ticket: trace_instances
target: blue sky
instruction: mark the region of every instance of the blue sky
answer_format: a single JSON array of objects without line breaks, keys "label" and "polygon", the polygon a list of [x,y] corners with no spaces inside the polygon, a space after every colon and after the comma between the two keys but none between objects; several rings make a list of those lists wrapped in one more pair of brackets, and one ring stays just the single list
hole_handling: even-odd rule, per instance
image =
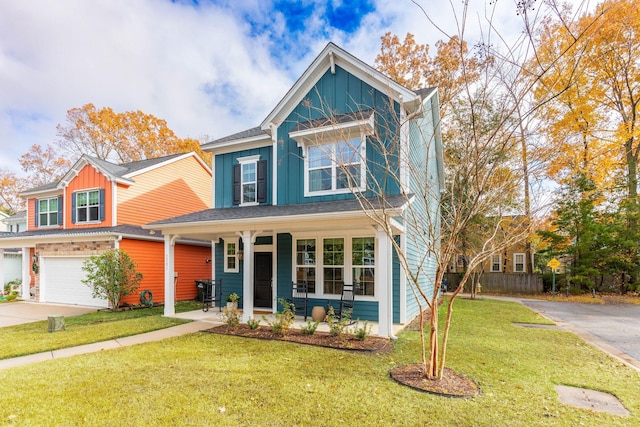
[{"label": "blue sky", "polygon": [[[427,21],[419,8],[409,0],[303,0],[297,1],[275,0],[135,0],[36,0],[22,1],[0,0],[0,168],[20,171],[17,160],[33,144],[46,145],[56,140],[56,126],[64,122],[67,110],[92,103],[98,107],[110,107],[117,111],[140,110],[164,119],[178,136],[215,139],[259,124],[327,43],[332,41],[371,65],[380,48],[380,37],[389,30],[403,38],[407,31],[415,34],[418,42],[432,44],[446,36]],[[421,4],[437,24],[450,35],[459,33],[451,6],[459,8],[462,2],[447,3],[436,0],[421,0]],[[477,3],[469,22],[485,19],[485,7],[498,8],[498,21],[508,26],[517,21],[512,0],[470,0]],[[478,35],[469,26],[466,35],[472,45]]]}]

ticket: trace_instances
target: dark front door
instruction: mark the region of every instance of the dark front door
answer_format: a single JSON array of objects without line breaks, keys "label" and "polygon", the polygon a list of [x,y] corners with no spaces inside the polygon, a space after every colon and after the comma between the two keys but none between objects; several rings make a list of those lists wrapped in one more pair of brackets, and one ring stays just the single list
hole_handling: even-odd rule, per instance
[{"label": "dark front door", "polygon": [[254,307],[268,308],[272,308],[272,253],[268,252],[256,252],[254,259]]}]

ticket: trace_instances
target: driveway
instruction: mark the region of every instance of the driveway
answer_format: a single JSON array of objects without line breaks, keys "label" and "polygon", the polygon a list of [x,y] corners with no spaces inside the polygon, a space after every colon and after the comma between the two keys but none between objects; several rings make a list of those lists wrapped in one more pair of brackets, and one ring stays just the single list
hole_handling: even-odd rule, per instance
[{"label": "driveway", "polygon": [[96,307],[75,306],[27,302],[13,302],[11,303],[4,303],[0,304],[0,327],[3,327],[45,320],[51,315],[73,316],[97,311]]},{"label": "driveway", "polygon": [[577,334],[587,341],[611,354],[640,369],[640,305],[630,304],[597,304],[569,303],[535,300],[519,299],[521,303],[555,322],[561,327]]}]

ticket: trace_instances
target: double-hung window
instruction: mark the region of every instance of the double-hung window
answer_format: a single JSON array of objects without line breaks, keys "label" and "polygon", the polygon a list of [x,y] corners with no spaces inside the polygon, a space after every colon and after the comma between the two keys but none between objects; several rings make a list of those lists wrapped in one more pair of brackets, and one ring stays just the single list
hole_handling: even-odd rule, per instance
[{"label": "double-hung window", "polygon": [[362,190],[364,186],[362,178],[364,174],[362,173],[364,159],[361,138],[357,138],[347,141],[342,141],[310,146],[308,149],[306,182],[307,186],[307,194],[348,192],[352,189]]},{"label": "double-hung window", "polygon": [[233,240],[225,241],[224,258],[224,272],[239,272],[238,251],[238,242]]},{"label": "double-hung window", "polygon": [[304,159],[304,193],[306,197],[362,191],[366,190],[366,146],[367,136],[374,134],[375,116],[371,110],[335,117],[335,124],[326,126],[327,120],[312,121],[298,124],[289,135],[302,149],[302,155]]},{"label": "double-hung window", "polygon": [[375,288],[375,237],[369,237],[359,238],[352,238],[352,279],[354,284],[355,294],[362,295],[373,296]]},{"label": "double-hung window", "polygon": [[501,264],[502,260],[500,254],[495,254],[497,255],[492,255],[491,260],[491,267],[490,271],[493,272],[501,272]]},{"label": "double-hung window", "polygon": [[266,161],[260,161],[260,155],[237,158],[238,164],[234,165],[233,175],[233,203],[242,206],[249,206],[266,202]]},{"label": "double-hung window", "polygon": [[316,293],[316,239],[298,239],[296,242],[296,279],[298,283],[305,282],[308,284],[308,293]]},{"label": "double-hung window", "polygon": [[59,201],[58,197],[51,198],[38,200],[38,225],[42,227],[58,225],[59,221],[58,215],[59,211]]},{"label": "double-hung window", "polygon": [[323,240],[323,260],[324,266],[323,270],[324,282],[324,294],[332,294],[341,295],[344,281],[345,247],[343,238],[327,238]]},{"label": "double-hung window", "polygon": [[525,272],[525,254],[523,253],[515,253],[514,256],[514,272]]},{"label": "double-hung window", "polygon": [[91,190],[89,191],[83,191],[75,193],[76,201],[76,214],[75,218],[77,223],[96,222],[100,220],[100,190]]}]

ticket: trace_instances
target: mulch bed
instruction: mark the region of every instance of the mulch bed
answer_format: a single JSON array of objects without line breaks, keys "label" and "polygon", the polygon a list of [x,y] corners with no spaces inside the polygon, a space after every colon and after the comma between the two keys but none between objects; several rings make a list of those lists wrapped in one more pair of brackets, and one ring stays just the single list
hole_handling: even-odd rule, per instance
[{"label": "mulch bed", "polygon": [[408,386],[417,390],[439,395],[450,397],[468,398],[477,396],[480,392],[479,386],[471,379],[455,372],[445,367],[442,379],[430,380],[423,373],[424,366],[420,363],[397,366],[390,371],[390,375],[393,379],[402,384]]},{"label": "mulch bed", "polygon": [[252,330],[245,324],[240,324],[232,328],[227,325],[222,325],[204,331],[206,332],[252,338],[284,341],[304,344],[344,350],[355,351],[370,352],[378,354],[385,354],[391,351],[392,349],[389,339],[375,336],[367,336],[364,340],[360,340],[354,336],[348,335],[341,337],[331,335],[325,332],[316,332],[312,335],[307,335],[296,329],[292,329],[285,335],[274,333],[269,326],[260,326],[256,329]]}]

